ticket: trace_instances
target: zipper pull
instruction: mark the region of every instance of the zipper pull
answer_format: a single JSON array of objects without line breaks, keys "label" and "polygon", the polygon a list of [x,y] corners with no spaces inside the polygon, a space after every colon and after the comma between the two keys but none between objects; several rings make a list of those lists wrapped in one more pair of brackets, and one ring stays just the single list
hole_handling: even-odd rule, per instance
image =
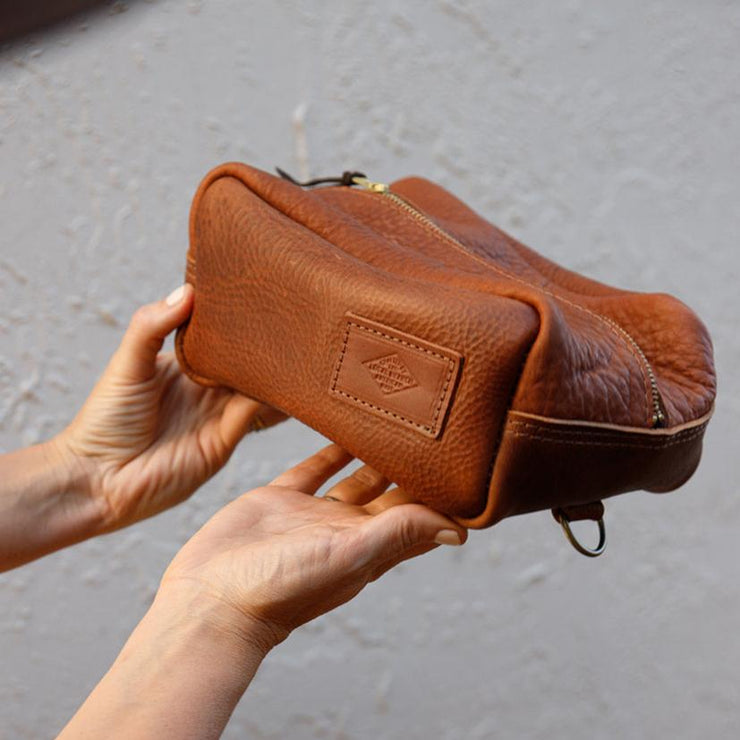
[{"label": "zipper pull", "polygon": [[326,177],[300,182],[279,167],[276,167],[276,171],[281,178],[286,180],[299,187],[308,188],[328,184],[347,186],[356,185],[371,192],[384,194],[390,192],[390,188],[387,184],[369,180],[362,172],[352,171],[345,171],[340,177]]},{"label": "zipper pull", "polygon": [[355,176],[351,178],[352,183],[361,187],[371,192],[384,194],[389,192],[390,188],[387,184],[373,181],[364,176]]},{"label": "zipper pull", "polygon": [[319,185],[334,185],[351,186],[356,178],[366,179],[363,173],[355,171],[345,171],[341,176],[335,177],[327,177],[317,178],[303,182],[297,180],[285,171],[276,166],[276,171],[281,178],[297,186],[305,188],[310,188]]}]

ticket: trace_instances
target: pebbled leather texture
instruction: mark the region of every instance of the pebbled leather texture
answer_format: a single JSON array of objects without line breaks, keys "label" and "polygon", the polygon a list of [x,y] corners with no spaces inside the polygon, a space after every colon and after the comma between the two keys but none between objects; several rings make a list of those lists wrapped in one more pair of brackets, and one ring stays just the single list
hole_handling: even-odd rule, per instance
[{"label": "pebbled leather texture", "polygon": [[698,466],[704,430],[712,411],[716,388],[711,343],[707,330],[691,310],[672,296],[621,291],[559,267],[493,226],[444,189],[422,178],[406,178],[389,186],[395,197],[343,185],[308,190],[244,164],[230,163],[216,168],[204,179],[192,204],[186,279],[196,287],[192,318],[177,332],[176,351],[183,369],[199,383],[228,386],[286,411],[350,451],[427,504],[471,527],[487,527],[508,516],[549,508],[584,505],[630,490],[669,491],[683,484]]}]

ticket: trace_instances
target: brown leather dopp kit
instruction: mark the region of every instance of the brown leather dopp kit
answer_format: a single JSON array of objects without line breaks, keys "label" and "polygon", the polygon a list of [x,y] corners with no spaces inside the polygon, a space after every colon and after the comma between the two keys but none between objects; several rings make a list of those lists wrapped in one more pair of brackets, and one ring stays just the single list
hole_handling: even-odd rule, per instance
[{"label": "brown leather dopp kit", "polygon": [[488,527],[506,517],[550,508],[562,524],[581,518],[599,519],[603,541],[602,498],[633,490],[669,491],[683,484],[696,469],[716,394],[711,342],[706,328],[690,309],[670,295],[631,292],[613,288],[558,266],[498,229],[440,186],[414,176],[385,185],[348,172],[334,183],[310,189],[243,164],[229,163],[216,168],[203,180],[192,204],[186,280],[195,286],[194,312],[177,334],[176,351],[183,369],[198,383],[230,387],[287,412],[351,452],[423,502],[470,528]]}]

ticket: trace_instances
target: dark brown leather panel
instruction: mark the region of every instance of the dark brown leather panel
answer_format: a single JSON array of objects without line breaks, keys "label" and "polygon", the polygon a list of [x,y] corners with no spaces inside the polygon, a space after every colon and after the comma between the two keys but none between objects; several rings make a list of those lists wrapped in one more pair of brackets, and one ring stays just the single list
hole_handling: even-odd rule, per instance
[{"label": "dark brown leather panel", "polygon": [[692,475],[700,460],[703,436],[709,418],[704,418],[673,433],[646,433],[640,430],[612,429],[537,419],[510,412],[492,476],[490,496],[487,509],[475,518],[460,520],[464,525],[476,528],[489,526],[506,517],[564,505],[590,504],[594,498],[594,492],[598,490],[598,498],[604,498],[628,491],[642,489],[654,492],[666,492],[679,487]]}]

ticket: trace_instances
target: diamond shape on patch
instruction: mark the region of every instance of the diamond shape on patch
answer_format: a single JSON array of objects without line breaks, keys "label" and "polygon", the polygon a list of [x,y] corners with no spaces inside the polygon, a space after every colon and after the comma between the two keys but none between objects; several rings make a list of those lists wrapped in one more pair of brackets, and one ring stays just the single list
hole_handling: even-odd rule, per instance
[{"label": "diamond shape on patch", "polygon": [[387,395],[411,388],[416,387],[418,383],[407,366],[396,353],[363,362],[363,363],[382,392]]}]

